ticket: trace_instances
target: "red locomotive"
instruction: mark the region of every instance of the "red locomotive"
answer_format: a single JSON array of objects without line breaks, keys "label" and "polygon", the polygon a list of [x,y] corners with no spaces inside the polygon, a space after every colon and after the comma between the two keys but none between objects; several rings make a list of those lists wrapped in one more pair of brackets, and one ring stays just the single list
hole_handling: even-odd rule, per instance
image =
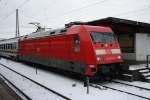
[{"label": "red locomotive", "polygon": [[112,28],[106,27],[97,26],[85,25],[73,25],[69,27],[61,29],[53,30],[42,32],[30,33],[32,34],[28,35],[18,38],[3,40],[0,41],[0,55],[10,57],[14,57],[26,61],[41,64],[47,66],[56,68],[73,72],[89,76],[94,76],[98,74],[98,73],[102,73],[104,74],[110,72],[115,72],[116,70],[116,65],[122,62],[121,52],[119,44],[115,35],[111,29]]}]

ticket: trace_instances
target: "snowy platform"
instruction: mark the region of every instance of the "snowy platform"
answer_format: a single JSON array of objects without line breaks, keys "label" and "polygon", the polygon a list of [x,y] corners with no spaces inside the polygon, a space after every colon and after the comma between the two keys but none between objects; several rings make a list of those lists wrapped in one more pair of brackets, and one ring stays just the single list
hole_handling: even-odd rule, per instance
[{"label": "snowy platform", "polygon": [[[2,59],[1,58],[0,63],[2,63],[14,70],[34,80],[35,81],[40,83],[47,87],[52,89],[74,100],[101,100],[99,99],[106,100],[144,100],[144,99],[131,95],[124,93],[119,92],[114,90],[108,89],[104,90],[100,90],[96,88],[90,87],[90,94],[86,94],[86,88],[84,87],[82,82],[66,77],[53,73],[49,71],[42,70],[38,70],[38,71],[37,75],[35,72],[35,68],[25,65],[24,64],[12,61],[10,60]],[[44,94],[38,86],[35,86],[31,83],[25,80],[20,77],[13,74],[7,69],[2,66],[0,66],[0,73],[4,75],[20,88],[22,88],[23,92],[30,95],[32,98],[33,96],[33,100],[62,100],[61,98],[57,97],[52,94],[49,94],[49,93],[45,91]],[[76,84],[76,86],[73,86],[73,84]],[[28,85],[25,84],[30,84]],[[41,97],[38,97],[39,96]]]},{"label": "snowy platform", "polygon": [[[138,65],[131,65],[129,66],[129,70],[132,70],[130,71],[134,70],[145,69],[146,68],[146,64],[142,64]],[[149,67],[150,69],[150,65],[149,63]]]}]

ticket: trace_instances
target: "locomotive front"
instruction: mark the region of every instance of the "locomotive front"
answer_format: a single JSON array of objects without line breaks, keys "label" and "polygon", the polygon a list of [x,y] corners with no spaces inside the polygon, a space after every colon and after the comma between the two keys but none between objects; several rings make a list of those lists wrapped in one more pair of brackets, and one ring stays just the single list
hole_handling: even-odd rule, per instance
[{"label": "locomotive front", "polygon": [[86,71],[87,75],[92,76],[96,75],[94,74],[112,75],[118,73],[120,70],[121,69],[119,65],[120,65],[121,62],[123,62],[122,57],[122,55],[119,43],[116,36],[111,29],[112,28],[106,27],[95,26],[91,28],[89,27],[87,28],[87,32],[89,35],[93,48],[93,52],[95,52],[95,55],[94,55],[96,59],[94,59],[95,61],[95,65],[94,63],[89,64]]}]

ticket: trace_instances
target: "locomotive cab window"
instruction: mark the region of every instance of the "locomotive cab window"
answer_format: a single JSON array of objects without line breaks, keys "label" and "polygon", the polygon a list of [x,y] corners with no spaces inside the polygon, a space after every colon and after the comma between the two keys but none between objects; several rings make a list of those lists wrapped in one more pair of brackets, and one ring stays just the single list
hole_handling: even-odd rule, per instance
[{"label": "locomotive cab window", "polygon": [[74,34],[74,35],[73,39],[74,37],[75,49],[74,48],[75,52],[80,52],[80,38],[78,34]]},{"label": "locomotive cab window", "polygon": [[95,43],[100,42],[104,43],[115,42],[116,40],[116,38],[114,34],[110,32],[91,32],[91,37],[92,39]]},{"label": "locomotive cab window", "polygon": [[80,42],[80,39],[78,34],[75,34],[74,37],[74,41],[76,42]]}]

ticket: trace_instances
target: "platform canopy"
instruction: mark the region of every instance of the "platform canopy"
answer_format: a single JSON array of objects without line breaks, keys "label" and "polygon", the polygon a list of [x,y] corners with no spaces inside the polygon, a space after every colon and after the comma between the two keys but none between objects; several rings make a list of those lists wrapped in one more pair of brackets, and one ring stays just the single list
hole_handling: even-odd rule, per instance
[{"label": "platform canopy", "polygon": [[118,18],[112,17],[107,17],[107,18],[95,20],[93,21],[86,22],[86,24],[93,25],[97,25],[108,26],[112,28],[113,30],[114,31],[118,33],[119,31],[119,33],[123,31],[123,32],[136,33],[150,33],[150,23],[139,22],[137,21],[130,20]]}]

